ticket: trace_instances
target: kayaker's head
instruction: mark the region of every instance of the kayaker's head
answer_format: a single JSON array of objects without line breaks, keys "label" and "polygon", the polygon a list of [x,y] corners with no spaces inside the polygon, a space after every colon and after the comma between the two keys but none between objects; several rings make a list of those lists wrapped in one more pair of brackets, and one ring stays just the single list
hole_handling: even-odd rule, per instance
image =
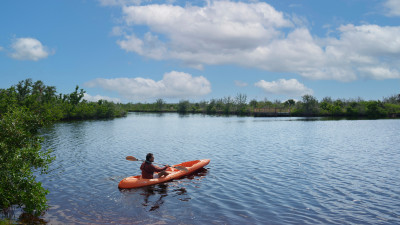
[{"label": "kayaker's head", "polygon": [[154,157],[152,153],[148,153],[146,156],[146,162],[150,163],[154,162]]}]

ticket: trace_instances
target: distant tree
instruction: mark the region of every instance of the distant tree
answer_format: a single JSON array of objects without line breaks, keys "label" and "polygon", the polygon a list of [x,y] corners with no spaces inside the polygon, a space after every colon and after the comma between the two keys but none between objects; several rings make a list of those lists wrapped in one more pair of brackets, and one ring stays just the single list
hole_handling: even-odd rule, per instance
[{"label": "distant tree", "polygon": [[160,99],[157,99],[155,104],[157,112],[158,111],[162,111],[164,107],[165,103],[165,101],[163,99],[159,98]]},{"label": "distant tree", "polygon": [[234,102],[232,98],[230,97],[224,97],[223,101],[224,105],[223,109],[223,113],[227,115],[231,113],[232,111],[233,104]]},{"label": "distant tree", "polygon": [[44,93],[43,100],[45,102],[49,102],[54,99],[56,99],[56,88],[53,86],[46,86],[43,93]]},{"label": "distant tree", "polygon": [[241,93],[237,94],[236,99],[235,97],[235,102],[237,110],[237,113],[240,115],[244,115],[247,111],[247,96],[244,94],[239,94]]},{"label": "distant tree", "polygon": [[317,113],[318,102],[315,97],[314,97],[311,95],[305,95],[303,96],[302,97],[302,105],[303,113],[307,115],[311,115]]},{"label": "distant tree", "polygon": [[211,99],[211,100],[208,104],[206,108],[206,113],[209,114],[215,114],[216,112],[216,102],[218,102],[214,99]]},{"label": "distant tree", "polygon": [[331,104],[333,103],[333,101],[331,97],[324,97],[321,102],[323,102]]},{"label": "distant tree", "polygon": [[72,105],[76,105],[81,101],[84,96],[84,93],[87,93],[82,89],[80,89],[80,92],[78,92],[79,88],[79,86],[77,85],[74,92],[73,92],[68,96],[69,100]]},{"label": "distant tree", "polygon": [[351,102],[346,108],[346,115],[352,117],[358,116],[359,114],[358,104],[359,105],[357,102]]},{"label": "distant tree", "polygon": [[18,94],[18,101],[22,103],[25,99],[27,96],[31,94],[32,83],[32,79],[27,79],[23,81],[20,81],[16,86],[16,90]]},{"label": "distant tree", "polygon": [[256,99],[254,99],[249,102],[249,106],[253,108],[257,108],[258,103]]},{"label": "distant tree", "polygon": [[384,109],[383,109],[380,101],[369,101],[367,104],[367,110],[366,112],[368,117],[375,118],[377,118],[385,116],[385,114],[387,114]]},{"label": "distant tree", "polygon": [[190,106],[190,105],[189,101],[185,100],[181,100],[178,104],[178,110],[177,108],[178,113],[184,114],[187,113]]},{"label": "distant tree", "polygon": [[223,112],[224,105],[222,97],[221,99],[216,100],[216,105],[215,106],[217,111],[221,112],[222,110]]},{"label": "distant tree", "polygon": [[396,95],[393,95],[389,97],[385,98],[384,98],[383,102],[385,103],[398,104],[400,103],[400,94]]},{"label": "distant tree", "polygon": [[289,114],[291,112],[291,108],[295,105],[296,102],[292,99],[290,99],[284,102],[284,106],[289,108]]}]

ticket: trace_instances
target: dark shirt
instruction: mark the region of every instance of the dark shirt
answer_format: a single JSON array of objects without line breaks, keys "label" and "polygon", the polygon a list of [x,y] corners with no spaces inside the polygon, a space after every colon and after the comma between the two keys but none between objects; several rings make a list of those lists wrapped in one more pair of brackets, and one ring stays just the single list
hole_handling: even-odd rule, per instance
[{"label": "dark shirt", "polygon": [[142,171],[142,178],[147,179],[153,179],[153,176],[154,172],[160,172],[168,168],[166,166],[162,168],[156,166],[150,163],[144,162],[143,162],[140,168]]}]

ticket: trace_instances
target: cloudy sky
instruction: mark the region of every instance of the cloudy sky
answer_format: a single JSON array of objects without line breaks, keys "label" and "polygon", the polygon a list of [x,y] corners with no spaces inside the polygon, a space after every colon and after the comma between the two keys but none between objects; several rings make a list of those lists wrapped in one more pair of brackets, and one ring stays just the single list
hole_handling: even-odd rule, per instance
[{"label": "cloudy sky", "polygon": [[71,93],[77,84],[87,91],[86,99],[95,101],[101,98],[118,102],[152,102],[159,98],[169,102],[176,102],[182,99],[197,101],[245,94],[249,100],[276,100],[299,99],[306,94],[311,94],[320,100],[325,97],[351,99],[379,100],[400,93],[400,0],[309,0],[229,1],[197,0],[191,1],[171,0],[167,1],[137,0],[43,0],[39,1],[23,0],[1,0],[0,5],[0,88],[7,88],[27,78],[42,80],[45,84],[56,86],[58,93]]}]

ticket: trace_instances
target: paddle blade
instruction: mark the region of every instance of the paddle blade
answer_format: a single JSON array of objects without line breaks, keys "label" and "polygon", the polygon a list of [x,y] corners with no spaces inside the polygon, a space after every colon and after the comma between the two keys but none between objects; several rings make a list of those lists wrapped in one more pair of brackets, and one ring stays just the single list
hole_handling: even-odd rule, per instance
[{"label": "paddle blade", "polygon": [[128,156],[127,155],[126,160],[133,161],[140,161],[138,159],[132,156]]},{"label": "paddle blade", "polygon": [[189,171],[186,167],[182,166],[175,166],[172,168],[175,168],[182,171],[188,172]]}]

